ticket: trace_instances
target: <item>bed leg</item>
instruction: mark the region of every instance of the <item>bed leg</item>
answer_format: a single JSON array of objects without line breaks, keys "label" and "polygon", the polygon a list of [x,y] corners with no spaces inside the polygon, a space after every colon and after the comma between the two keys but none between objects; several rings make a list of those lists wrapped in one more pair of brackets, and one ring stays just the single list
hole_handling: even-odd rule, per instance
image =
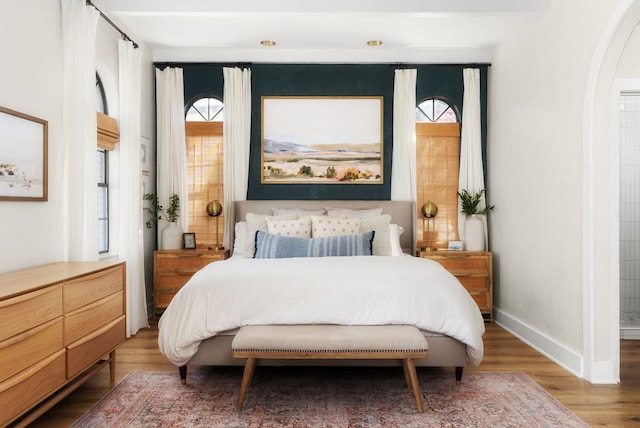
[{"label": "bed leg", "polygon": [[462,375],[463,371],[463,367],[455,367],[455,372],[456,386],[459,386],[461,383]]},{"label": "bed leg", "polygon": [[179,373],[181,381],[182,385],[186,384],[187,374],[187,366],[185,365],[179,367]]}]

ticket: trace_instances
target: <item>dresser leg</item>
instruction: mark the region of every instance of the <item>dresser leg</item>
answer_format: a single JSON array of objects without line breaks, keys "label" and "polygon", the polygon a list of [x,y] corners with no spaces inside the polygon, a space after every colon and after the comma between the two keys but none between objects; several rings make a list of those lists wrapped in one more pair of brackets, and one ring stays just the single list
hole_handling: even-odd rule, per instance
[{"label": "dresser leg", "polygon": [[110,377],[110,381],[113,382],[115,381],[116,358],[116,352],[114,349],[109,355],[109,359]]}]

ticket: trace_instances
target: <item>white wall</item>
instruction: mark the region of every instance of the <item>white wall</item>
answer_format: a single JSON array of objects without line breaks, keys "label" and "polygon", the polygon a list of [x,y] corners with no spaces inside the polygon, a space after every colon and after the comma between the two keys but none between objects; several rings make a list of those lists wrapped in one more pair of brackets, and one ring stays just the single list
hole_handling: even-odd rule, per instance
[{"label": "white wall", "polygon": [[3,18],[0,27],[0,51],[2,55],[2,69],[0,81],[0,105],[48,121],[48,158],[49,166],[47,202],[22,202],[0,201],[0,272],[54,261],[56,254],[56,232],[53,226],[61,197],[60,191],[61,175],[55,166],[61,164],[62,154],[60,149],[61,133],[62,52],[61,18],[59,2],[48,0],[35,0],[27,2],[19,0],[3,0],[0,4],[0,14]]},{"label": "white wall", "polygon": [[[48,202],[24,202],[0,201],[0,238],[3,244],[0,248],[0,272],[9,271],[56,261],[56,243],[61,241],[55,226],[61,198],[61,173],[59,166],[62,162],[61,134],[62,84],[63,57],[60,2],[52,0],[2,0],[0,4],[0,49],[3,67],[0,82],[0,106],[22,112],[48,121]],[[111,116],[118,117],[118,67],[117,44],[120,35],[100,18],[98,25],[96,48],[96,64],[106,86]],[[155,142],[154,71],[150,51],[138,40],[143,57],[142,109],[142,135]],[[151,285],[152,271],[152,252],[148,250],[147,273],[147,287]],[[145,234],[146,248],[154,248],[156,238],[149,232]]]},{"label": "white wall", "polygon": [[496,282],[494,294],[497,320],[577,374],[581,374],[583,346],[583,164],[583,107],[588,75],[594,51],[616,2],[569,0],[551,0],[548,12],[519,27],[512,36],[495,49],[489,76],[488,182],[491,200],[496,206],[490,217],[491,241],[496,260],[495,271]]}]

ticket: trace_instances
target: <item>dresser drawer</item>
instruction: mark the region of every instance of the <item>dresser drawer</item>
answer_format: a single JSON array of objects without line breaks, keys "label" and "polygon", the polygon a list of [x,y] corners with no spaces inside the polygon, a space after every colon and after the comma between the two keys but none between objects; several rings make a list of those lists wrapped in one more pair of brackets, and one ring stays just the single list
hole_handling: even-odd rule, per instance
[{"label": "dresser drawer", "polygon": [[455,275],[456,277],[461,283],[470,293],[477,292],[485,292],[489,291],[490,287],[489,280],[487,275],[479,276],[475,276]]},{"label": "dresser drawer", "polygon": [[191,255],[174,255],[172,254],[156,255],[156,265],[155,267],[157,271],[174,272],[182,273],[191,275],[203,267],[210,263],[221,259],[220,257],[209,255],[194,253]]},{"label": "dresser drawer", "polygon": [[10,338],[0,343],[0,383],[19,372],[64,348],[62,337],[63,329],[63,318],[60,317]]},{"label": "dresser drawer", "polygon": [[481,294],[471,294],[471,296],[478,306],[482,313],[492,312],[491,311],[491,305],[489,301],[489,296],[485,293]]},{"label": "dresser drawer", "polygon": [[8,338],[54,319],[62,315],[62,286],[60,284],[49,287],[28,293],[12,298],[0,302],[0,342]]},{"label": "dresser drawer", "polygon": [[65,382],[65,350],[61,350],[46,359],[31,367],[0,383],[0,403],[2,403],[2,412],[0,412],[0,426],[4,426],[7,422],[12,420],[36,404],[42,399],[49,395]]},{"label": "dresser drawer", "polygon": [[67,378],[69,379],[88,368],[99,359],[112,351],[120,344],[125,341],[126,318],[124,315],[77,341],[67,347]]},{"label": "dresser drawer", "polygon": [[123,290],[124,276],[124,266],[118,266],[78,278],[64,283],[64,308],[65,312],[70,312],[74,310],[112,294]]},{"label": "dresser drawer", "polygon": [[162,290],[176,292],[186,284],[193,275],[192,273],[180,272],[174,273],[162,272],[158,272],[156,276],[156,280],[155,287],[156,291]]},{"label": "dresser drawer", "polygon": [[448,255],[446,256],[434,256],[429,258],[436,261],[452,273],[457,274],[464,274],[478,272],[489,272],[489,266],[490,260],[488,256],[474,255],[469,256],[467,255]]},{"label": "dresser drawer", "polygon": [[64,338],[65,345],[70,344],[124,314],[123,292],[119,292],[91,304],[85,306],[75,311],[65,315]]}]

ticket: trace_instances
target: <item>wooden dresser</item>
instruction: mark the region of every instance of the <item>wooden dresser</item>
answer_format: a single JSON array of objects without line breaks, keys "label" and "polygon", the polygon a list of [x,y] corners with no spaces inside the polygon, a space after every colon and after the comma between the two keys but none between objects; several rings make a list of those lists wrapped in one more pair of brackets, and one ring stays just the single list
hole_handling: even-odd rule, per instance
[{"label": "wooden dresser", "polygon": [[0,274],[0,427],[13,422],[19,426],[27,425],[71,392],[101,368],[109,363],[112,382],[115,377],[115,350],[126,338],[125,309],[125,262],[61,262]]},{"label": "wooden dresser", "polygon": [[456,251],[440,250],[430,251],[418,250],[417,254],[419,257],[431,259],[437,261],[456,277],[468,291],[478,305],[483,317],[487,321],[493,321],[492,313],[493,309],[492,298],[493,291],[492,264],[492,253],[488,252],[472,251]]},{"label": "wooden dresser", "polygon": [[168,305],[176,293],[182,288],[195,272],[210,263],[227,259],[229,256],[229,250],[186,249],[184,250],[159,250],[154,252],[154,282],[153,287],[154,293],[154,315],[162,312]]}]

